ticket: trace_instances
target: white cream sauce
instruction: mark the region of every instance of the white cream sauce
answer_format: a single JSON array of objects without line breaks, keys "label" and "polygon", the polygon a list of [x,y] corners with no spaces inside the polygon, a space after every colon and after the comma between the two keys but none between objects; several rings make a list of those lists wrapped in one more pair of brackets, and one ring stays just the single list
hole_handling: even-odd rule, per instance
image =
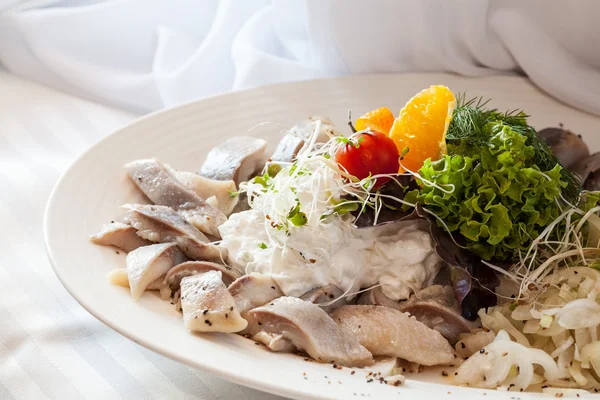
[{"label": "white cream sauce", "polygon": [[[422,227],[422,222],[415,221],[392,225],[392,232],[381,233],[381,229],[355,229],[348,221],[349,214],[342,218],[336,214],[323,219],[322,215],[335,204],[340,202],[347,189],[347,183],[331,165],[331,161],[323,158],[299,156],[299,166],[295,170],[283,169],[275,178],[271,190],[263,191],[263,186],[250,184],[247,189],[253,200],[250,210],[231,215],[228,221],[219,227],[222,240],[221,245],[228,250],[230,262],[242,272],[249,273],[256,272],[272,276],[287,296],[299,296],[313,289],[333,283],[349,294],[372,285],[381,284],[383,292],[392,299],[406,299],[414,292],[431,284],[439,269],[439,259],[433,248],[432,238]],[[286,224],[289,212],[299,201],[301,212],[306,213],[307,223],[301,226],[288,225],[290,230],[277,229],[276,224]]]},{"label": "white cream sauce", "polygon": [[[292,247],[279,247],[271,244],[267,232],[270,228],[262,212],[253,209],[232,215],[228,221],[219,228],[223,240],[221,245],[228,249],[230,262],[241,271],[247,273],[256,272],[272,276],[287,296],[299,296],[311,290],[332,283],[344,290],[355,291],[362,287],[366,287],[380,283],[384,294],[395,300],[407,299],[411,293],[431,284],[439,269],[439,259],[433,248],[432,241],[428,233],[413,225],[407,225],[392,236],[376,237],[362,234],[358,235],[343,228],[341,220],[335,219],[325,230],[313,229],[309,226],[298,227],[287,240]],[[294,248],[303,248],[302,254]]]}]

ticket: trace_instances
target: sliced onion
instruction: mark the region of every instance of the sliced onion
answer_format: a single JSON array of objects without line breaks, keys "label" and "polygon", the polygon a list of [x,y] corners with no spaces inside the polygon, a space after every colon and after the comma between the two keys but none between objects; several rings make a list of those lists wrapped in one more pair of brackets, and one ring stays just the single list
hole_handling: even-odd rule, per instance
[{"label": "sliced onion", "polygon": [[556,335],[564,331],[566,329],[559,325],[557,319],[554,319],[549,329],[540,329],[535,335],[551,337]]},{"label": "sliced onion", "polygon": [[[530,344],[527,338],[518,330],[513,326],[507,318],[498,311],[494,311],[490,317],[495,321],[489,325],[495,326],[493,330],[499,332],[504,329],[508,333],[514,338],[515,338],[516,342],[529,348]],[[482,324],[484,323],[482,319]]]},{"label": "sliced onion", "polygon": [[600,305],[593,300],[585,299],[578,299],[567,304],[558,311],[557,316],[559,325],[567,329],[573,329],[586,328],[600,324]]},{"label": "sliced onion", "polygon": [[[473,386],[493,388],[501,384],[511,383],[518,389],[525,389],[530,386],[534,378],[534,364],[540,365],[544,371],[544,377],[548,380],[558,379],[559,374],[558,367],[552,358],[544,351],[537,349],[532,349],[518,343],[509,340],[508,332],[500,331],[495,341],[486,347],[484,353],[476,353],[457,369],[455,379],[457,383],[467,383]],[[519,369],[517,376],[513,378],[510,373],[513,365],[518,365]]]},{"label": "sliced onion", "polygon": [[589,334],[589,330],[587,329],[581,328],[583,329],[577,329],[574,331],[574,335],[575,341],[579,349],[581,349],[588,344],[591,343],[590,335]]},{"label": "sliced onion", "polygon": [[534,337],[534,341],[532,345],[533,348],[543,349],[546,345],[548,342],[549,344],[550,337],[544,336],[535,335]]},{"label": "sliced onion", "polygon": [[554,361],[550,355],[543,351],[538,349],[529,349],[531,359],[531,363],[540,365],[544,370],[544,377],[548,380],[558,379],[558,369],[557,365]]},{"label": "sliced onion", "polygon": [[393,371],[397,365],[397,357],[392,357],[383,356],[375,358],[375,363],[368,367],[363,368],[372,372],[374,374],[378,374],[381,376],[388,376],[393,375]]},{"label": "sliced onion", "polygon": [[558,334],[551,337],[552,341],[556,347],[560,346],[561,344],[571,336],[569,332],[566,329]]},{"label": "sliced onion", "polygon": [[501,330],[497,335],[495,341],[510,341],[510,337],[506,331]]},{"label": "sliced onion", "polygon": [[552,358],[556,358],[572,345],[574,344],[574,340],[573,337],[569,336],[567,340],[566,340],[551,353],[550,355]]},{"label": "sliced onion", "polygon": [[491,361],[494,367],[485,375],[485,381],[481,381],[480,387],[494,388],[502,383],[508,376],[510,372],[512,367],[515,363],[514,358],[509,356],[502,356],[501,354],[497,354],[489,349],[487,348],[488,352],[487,356],[484,352],[484,357],[491,357]]},{"label": "sliced onion", "polygon": [[569,348],[558,356],[557,363],[557,378],[555,379],[568,378],[570,375],[568,370],[568,366],[569,366],[573,360],[575,351],[573,347],[569,347]]},{"label": "sliced onion", "polygon": [[[600,388],[595,374],[600,374],[600,304],[596,301],[600,293],[600,272],[588,267],[574,267],[560,270],[544,280],[547,284],[545,290],[530,298],[535,299],[533,304],[518,306],[511,312],[509,303],[479,311],[482,326],[497,334],[495,340],[487,345],[479,343],[478,348],[485,348],[485,352],[472,355],[457,371],[458,381],[472,386],[504,388],[504,390],[524,389],[545,379],[546,384],[561,388]],[[470,337],[471,343],[488,337],[483,333],[476,340],[474,333]],[[457,347],[457,353],[461,355],[462,343],[466,346],[464,337]]]},{"label": "sliced onion", "polygon": [[581,372],[584,377],[588,380],[588,383],[585,388],[587,389],[594,388],[600,388],[600,384],[588,369],[582,369]]},{"label": "sliced onion", "polygon": [[535,372],[531,381],[531,385],[535,385],[540,384],[546,381],[546,380],[543,375],[540,375],[536,373]]},{"label": "sliced onion", "polygon": [[477,387],[483,382],[483,379],[486,374],[492,371],[494,367],[493,360],[494,357],[489,357],[477,352],[467,360],[456,370],[454,378],[455,383],[460,384],[466,384]]},{"label": "sliced onion", "polygon": [[561,286],[559,293],[559,297],[567,303],[576,299],[577,299],[578,295],[577,291],[573,290],[568,284],[564,283]]},{"label": "sliced onion", "polygon": [[587,298],[594,288],[597,281],[589,277],[587,277],[580,285],[578,291],[578,297],[581,298]]},{"label": "sliced onion", "polygon": [[494,334],[490,331],[480,331],[472,335],[464,338],[458,341],[455,347],[457,353],[461,358],[469,357],[481,349],[485,347],[494,341]]},{"label": "sliced onion", "polygon": [[583,360],[589,361],[598,375],[600,372],[600,342],[594,342],[588,344],[581,349],[581,355]]},{"label": "sliced onion", "polygon": [[523,328],[523,333],[528,334],[533,334],[537,333],[540,329],[540,320],[536,319],[529,319],[525,324]]},{"label": "sliced onion", "polygon": [[596,248],[600,247],[600,217],[594,213],[590,213],[587,218],[588,228],[588,233],[587,246]]},{"label": "sliced onion", "polygon": [[579,385],[582,387],[586,386],[588,382],[588,380],[582,373],[580,363],[576,362],[573,362],[568,368],[568,370],[570,374],[577,383]]},{"label": "sliced onion", "polygon": [[557,285],[566,280],[571,279],[580,279],[589,278],[595,281],[600,281],[600,273],[592,268],[586,267],[572,267],[561,269],[545,278],[543,282],[546,284]]},{"label": "sliced onion", "polygon": [[598,341],[598,326],[595,326],[588,328],[588,331],[592,342]]},{"label": "sliced onion", "polygon": [[516,390],[525,390],[529,386],[530,386],[533,379],[534,374],[534,370],[532,362],[525,357],[521,356],[520,355],[518,363],[519,367],[519,372],[516,378],[511,382],[514,386]]},{"label": "sliced onion", "polygon": [[515,308],[515,309],[511,314],[511,318],[515,320],[526,321],[524,320],[529,320],[534,318],[531,313],[532,306],[528,305],[523,305]]}]

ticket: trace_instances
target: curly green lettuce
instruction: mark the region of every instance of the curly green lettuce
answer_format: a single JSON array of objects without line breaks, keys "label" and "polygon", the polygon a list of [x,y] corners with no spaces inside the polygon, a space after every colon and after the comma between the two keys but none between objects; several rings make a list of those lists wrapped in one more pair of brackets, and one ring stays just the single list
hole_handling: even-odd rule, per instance
[{"label": "curly green lettuce", "polygon": [[541,170],[536,161],[536,150],[533,145],[528,143],[528,138],[500,120],[484,125],[486,140],[473,141],[459,138],[448,143],[448,155],[437,161],[427,160],[419,171],[423,179],[420,188],[407,194],[405,200],[412,203],[420,203],[441,218],[451,233],[459,233],[466,248],[484,259],[506,260],[516,255],[519,249],[525,251],[546,225],[556,219],[561,213],[559,199],[563,190],[569,184],[563,179],[562,168],[557,162],[551,169]]}]

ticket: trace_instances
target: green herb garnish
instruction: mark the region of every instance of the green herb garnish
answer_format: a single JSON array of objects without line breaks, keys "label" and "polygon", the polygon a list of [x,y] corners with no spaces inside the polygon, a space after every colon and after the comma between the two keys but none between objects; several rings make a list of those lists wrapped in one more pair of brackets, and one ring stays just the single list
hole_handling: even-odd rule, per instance
[{"label": "green herb garnish", "polygon": [[511,258],[520,250],[525,251],[544,228],[561,214],[561,196],[575,203],[581,189],[575,177],[561,166],[535,130],[527,124],[527,116],[521,112],[500,113],[495,110],[485,109],[485,102],[465,101],[463,97],[454,113],[446,137],[448,154],[436,161],[426,160],[419,172],[423,179],[421,188],[408,193],[404,200],[410,203],[418,202],[442,219],[447,230],[458,233],[468,249],[486,260],[494,259],[503,260]]},{"label": "green herb garnish", "polygon": [[354,147],[356,148],[360,148],[362,141],[364,141],[364,137],[359,137],[358,139],[354,138],[350,138],[343,136],[338,136],[336,139],[339,145],[340,144],[349,145]]},{"label": "green herb garnish", "polygon": [[[457,106],[453,113],[452,120],[447,131],[446,140],[447,144],[467,147],[472,145],[485,146],[489,141],[492,127],[499,123],[510,128],[527,139],[525,145],[533,147],[533,153],[532,162],[542,171],[547,171],[552,169],[559,163],[549,147],[531,126],[527,122],[528,115],[519,110],[508,111],[504,113],[486,107],[490,100],[485,101],[481,98],[475,98],[467,101],[464,93],[458,96]],[[564,197],[572,203],[576,202],[581,190],[581,186],[575,174],[565,168],[561,168],[561,179],[568,184],[563,190]]]},{"label": "green herb garnish", "polygon": [[359,204],[356,202],[345,202],[335,206],[333,210],[339,215],[341,215],[356,211],[359,207]]},{"label": "green herb garnish", "polygon": [[294,225],[295,226],[302,226],[306,224],[308,222],[306,214],[304,212],[300,211],[300,206],[299,202],[298,202],[295,207],[293,207],[290,211],[287,216],[288,221]]},{"label": "green herb garnish", "polygon": [[267,174],[270,176],[268,177],[274,178],[282,169],[281,165],[279,164],[270,164],[267,169]]}]

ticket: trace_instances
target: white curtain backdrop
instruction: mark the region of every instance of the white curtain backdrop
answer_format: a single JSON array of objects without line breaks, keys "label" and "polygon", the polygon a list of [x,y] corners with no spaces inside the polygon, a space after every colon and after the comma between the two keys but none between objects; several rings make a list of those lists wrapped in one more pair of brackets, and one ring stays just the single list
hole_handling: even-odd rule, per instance
[{"label": "white curtain backdrop", "polygon": [[68,92],[131,110],[148,111],[219,93],[272,83],[359,73],[385,72],[446,71],[472,76],[502,73],[524,73],[545,92],[573,106],[600,115],[600,0],[453,0],[158,0],[0,0],[0,63],[16,74]]}]

